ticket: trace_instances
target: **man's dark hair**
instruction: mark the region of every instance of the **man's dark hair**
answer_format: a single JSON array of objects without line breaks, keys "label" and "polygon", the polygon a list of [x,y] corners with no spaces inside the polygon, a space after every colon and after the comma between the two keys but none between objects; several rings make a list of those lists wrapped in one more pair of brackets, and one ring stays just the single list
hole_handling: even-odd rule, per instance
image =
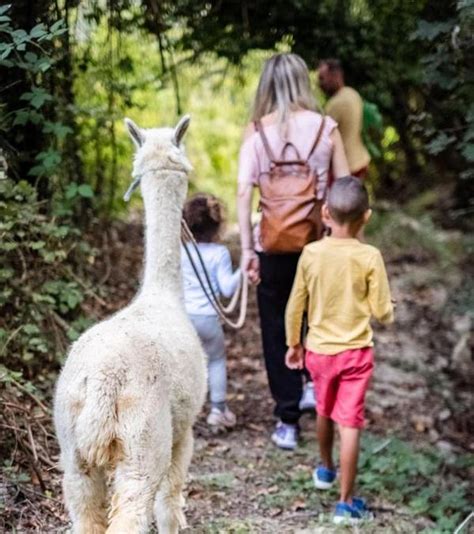
[{"label": "man's dark hair", "polygon": [[338,71],[343,72],[343,68],[341,63],[340,60],[332,58],[327,58],[329,59],[324,59],[320,61],[319,65],[321,66],[325,64],[330,72],[334,72]]},{"label": "man's dark hair", "polygon": [[360,179],[352,176],[346,176],[335,181],[329,192],[327,202],[329,212],[331,216],[337,223],[341,224],[352,223],[360,221],[365,212],[369,209],[369,200],[367,191],[364,185]]}]

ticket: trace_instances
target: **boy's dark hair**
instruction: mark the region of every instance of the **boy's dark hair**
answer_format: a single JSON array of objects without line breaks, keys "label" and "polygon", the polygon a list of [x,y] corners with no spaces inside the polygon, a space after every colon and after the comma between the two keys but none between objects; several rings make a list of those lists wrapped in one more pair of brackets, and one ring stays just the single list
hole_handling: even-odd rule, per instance
[{"label": "boy's dark hair", "polygon": [[360,221],[365,212],[369,209],[369,200],[367,191],[364,185],[360,179],[352,176],[348,176],[335,180],[329,192],[327,200],[328,209],[331,216],[338,224],[352,223]]},{"label": "boy's dark hair", "polygon": [[197,241],[206,243],[213,242],[218,236],[222,224],[224,220],[224,211],[221,202],[213,195],[203,193],[199,193],[188,199],[184,206],[183,217]]}]

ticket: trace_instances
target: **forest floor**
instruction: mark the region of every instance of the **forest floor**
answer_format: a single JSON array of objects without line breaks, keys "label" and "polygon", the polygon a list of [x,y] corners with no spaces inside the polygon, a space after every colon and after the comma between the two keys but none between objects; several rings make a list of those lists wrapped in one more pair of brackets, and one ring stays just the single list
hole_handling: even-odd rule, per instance
[{"label": "forest floor", "polygon": [[[388,251],[386,256],[394,297],[398,300],[396,325],[376,329],[376,369],[372,387],[367,400],[367,425],[360,462],[359,493],[368,499],[376,514],[375,522],[363,528],[368,533],[453,532],[473,508],[474,407],[472,401],[472,328],[465,293],[472,295],[468,265],[462,262],[446,270],[432,257],[416,249],[408,254]],[[303,416],[301,446],[293,453],[279,451],[269,441],[274,422],[270,398],[261,353],[259,326],[254,295],[252,290],[246,324],[241,331],[226,331],[229,383],[229,403],[239,419],[235,431],[215,435],[206,427],[204,411],[195,428],[195,450],[186,491],[189,533],[324,533],[352,531],[330,526],[330,515],[338,490],[321,493],[313,489],[311,477],[317,458],[313,415]],[[44,415],[41,435],[33,435],[38,451],[36,465],[23,464],[26,474],[15,469],[4,470],[0,479],[1,532],[67,532],[68,519],[61,502],[60,472],[43,460],[58,459],[50,420]],[[142,260],[141,229],[139,224],[118,225],[103,236],[94,268],[102,285],[89,300],[90,313],[103,317],[126,304],[135,291]],[[34,400],[25,395],[23,408],[27,411],[33,410]],[[474,532],[474,522],[467,526],[463,533]]]}]

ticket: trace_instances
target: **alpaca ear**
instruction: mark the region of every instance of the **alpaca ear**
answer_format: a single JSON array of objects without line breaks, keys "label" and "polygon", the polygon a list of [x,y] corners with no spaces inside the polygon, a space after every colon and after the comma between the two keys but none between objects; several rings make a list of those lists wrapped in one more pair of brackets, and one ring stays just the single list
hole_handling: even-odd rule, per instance
[{"label": "alpaca ear", "polygon": [[191,119],[189,115],[184,115],[180,120],[176,126],[174,132],[173,140],[172,140],[175,145],[179,147],[180,144],[188,128]]},{"label": "alpaca ear", "polygon": [[140,148],[143,144],[145,140],[145,136],[143,130],[136,125],[131,119],[125,117],[125,123],[128,130],[129,134],[137,148]]}]

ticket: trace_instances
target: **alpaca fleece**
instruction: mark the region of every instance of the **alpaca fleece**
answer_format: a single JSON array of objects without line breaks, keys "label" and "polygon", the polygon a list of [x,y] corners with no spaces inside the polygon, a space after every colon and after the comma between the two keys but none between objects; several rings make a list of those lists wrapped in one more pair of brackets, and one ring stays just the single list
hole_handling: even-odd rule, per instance
[{"label": "alpaca fleece", "polygon": [[[134,163],[134,176],[139,177],[146,216],[145,265],[141,289],[130,304],[113,316],[87,330],[72,347],[57,383],[54,407],[55,426],[61,449],[61,464],[64,471],[63,486],[66,505],[71,517],[75,534],[128,534],[148,532],[154,514],[160,534],[173,534],[184,524],[182,490],[192,454],[193,441],[192,426],[204,402],[206,391],[206,356],[184,309],[180,268],[180,226],[182,210],[187,191],[187,174],[191,168],[180,142],[190,120],[186,117],[174,128],[143,130],[127,119],[127,127],[137,147]],[[111,479],[110,491],[107,483]]]}]

